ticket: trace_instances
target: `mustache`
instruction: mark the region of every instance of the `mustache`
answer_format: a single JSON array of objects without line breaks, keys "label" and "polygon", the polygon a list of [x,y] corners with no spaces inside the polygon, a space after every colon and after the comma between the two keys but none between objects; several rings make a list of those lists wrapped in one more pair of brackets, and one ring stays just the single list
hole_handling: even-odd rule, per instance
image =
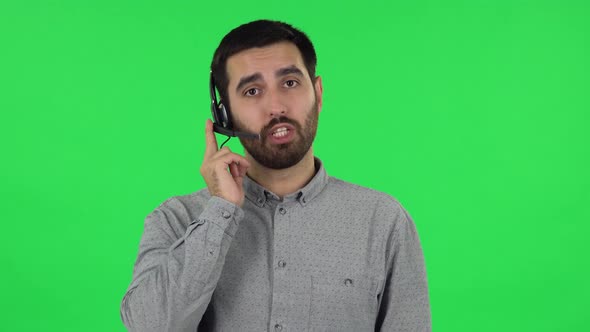
[{"label": "mustache", "polygon": [[272,128],[274,126],[281,123],[286,123],[292,125],[298,132],[301,129],[299,124],[295,121],[284,116],[282,116],[278,118],[273,118],[266,126],[262,128],[261,133],[261,137],[265,138],[269,135]]}]

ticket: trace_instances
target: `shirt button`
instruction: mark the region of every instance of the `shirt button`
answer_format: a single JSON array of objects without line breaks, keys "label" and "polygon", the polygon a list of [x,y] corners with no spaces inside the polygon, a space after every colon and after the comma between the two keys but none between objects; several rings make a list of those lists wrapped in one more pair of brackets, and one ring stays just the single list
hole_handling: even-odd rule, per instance
[{"label": "shirt button", "polygon": [[306,199],[304,198],[302,198],[302,202],[305,203],[306,203]]},{"label": "shirt button", "polygon": [[285,210],[282,206],[279,210],[279,213],[283,215],[286,214],[286,208]]},{"label": "shirt button", "polygon": [[228,219],[232,216],[231,215],[228,211],[223,211],[222,213],[222,217],[226,219]]},{"label": "shirt button", "polygon": [[261,204],[265,201],[261,198],[258,198],[257,201],[260,205]]},{"label": "shirt button", "polygon": [[353,284],[353,280],[351,279],[347,279],[349,278],[345,279],[344,284],[347,286],[352,286]]},{"label": "shirt button", "polygon": [[284,268],[286,266],[286,262],[284,260],[280,260],[278,263],[278,265],[280,268]]},{"label": "shirt button", "polygon": [[274,328],[276,332],[277,331],[281,331],[283,327],[282,326],[281,324],[275,324]]}]

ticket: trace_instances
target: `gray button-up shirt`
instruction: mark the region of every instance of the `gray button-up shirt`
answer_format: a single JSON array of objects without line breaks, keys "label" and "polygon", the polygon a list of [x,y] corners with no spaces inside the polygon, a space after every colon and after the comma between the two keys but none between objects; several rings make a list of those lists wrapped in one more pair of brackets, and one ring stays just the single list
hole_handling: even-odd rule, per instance
[{"label": "gray button-up shirt", "polygon": [[316,158],[316,174],[306,186],[282,199],[247,177],[243,180],[246,198],[242,208],[218,197],[211,197],[206,189],[189,195],[170,198],[147,216],[131,283],[121,305],[121,314],[124,324],[132,331],[363,331],[431,331],[429,298],[423,255],[414,223],[397,201],[389,195],[342,181],[328,176],[320,160]]}]

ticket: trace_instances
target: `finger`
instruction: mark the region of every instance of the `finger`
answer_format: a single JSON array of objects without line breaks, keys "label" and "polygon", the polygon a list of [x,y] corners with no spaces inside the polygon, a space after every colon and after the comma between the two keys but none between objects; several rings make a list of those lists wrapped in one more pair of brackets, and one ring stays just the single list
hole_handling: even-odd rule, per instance
[{"label": "finger", "polygon": [[249,166],[242,163],[232,163],[230,166],[230,171],[232,172],[232,176],[234,176],[234,178],[239,177],[244,177],[247,173]]},{"label": "finger", "polygon": [[206,157],[210,157],[218,151],[218,147],[215,135],[213,129],[213,124],[211,120],[207,119],[206,123],[205,132],[206,145],[205,150],[205,155]]},{"label": "finger", "polygon": [[243,177],[237,177],[236,179],[235,177],[236,184],[237,184],[239,188],[243,188]]},{"label": "finger", "polygon": [[233,178],[235,179],[239,177],[240,177],[240,172],[239,167],[237,163],[231,163],[229,166],[230,172]]},{"label": "finger", "polygon": [[239,163],[237,164],[240,177],[242,177],[246,175],[247,171],[250,166],[249,162],[245,163]]},{"label": "finger", "polygon": [[225,169],[226,169],[231,165],[229,164],[235,163],[241,167],[250,167],[250,164],[246,158],[240,155],[234,153],[228,152],[228,153],[216,155],[215,160],[221,161],[224,168]]},{"label": "finger", "polygon": [[222,148],[218,150],[217,154],[221,155],[223,154],[230,153],[232,152],[230,148],[227,146],[226,146],[222,147]]},{"label": "finger", "polygon": [[[226,146],[216,152],[210,157],[213,159],[218,159],[223,157],[229,154],[233,154],[233,152]],[[238,155],[238,156],[242,157],[239,155]]]},{"label": "finger", "polygon": [[243,177],[247,174],[248,167],[243,165],[239,165],[240,176]]},{"label": "finger", "polygon": [[243,190],[243,184],[245,172],[245,170],[242,174],[242,169],[245,167],[241,167],[237,164],[235,163],[231,163],[233,164],[230,164],[230,172],[235,182],[238,187],[239,188]]}]

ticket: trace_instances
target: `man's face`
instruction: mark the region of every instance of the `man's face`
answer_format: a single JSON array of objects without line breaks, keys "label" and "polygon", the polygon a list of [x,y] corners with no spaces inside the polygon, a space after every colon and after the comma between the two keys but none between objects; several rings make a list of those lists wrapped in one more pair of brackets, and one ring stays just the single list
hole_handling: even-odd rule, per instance
[{"label": "man's face", "polygon": [[283,169],[297,164],[309,150],[315,137],[319,114],[322,104],[322,91],[321,78],[317,77],[315,84],[309,76],[299,51],[293,43],[282,42],[265,47],[245,50],[230,57],[227,62],[227,72],[229,80],[228,93],[234,125],[237,130],[261,134],[261,140],[249,139],[239,139],[249,155],[263,166],[274,169]]}]

